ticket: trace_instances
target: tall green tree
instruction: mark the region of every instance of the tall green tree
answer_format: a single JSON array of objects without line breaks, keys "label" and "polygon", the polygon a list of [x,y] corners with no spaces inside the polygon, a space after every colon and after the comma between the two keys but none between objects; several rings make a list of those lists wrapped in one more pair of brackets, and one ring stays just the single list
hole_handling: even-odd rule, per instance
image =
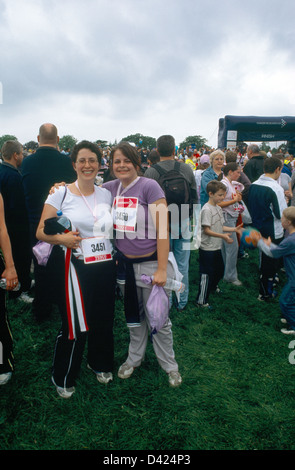
[{"label": "tall green tree", "polygon": [[38,142],[34,141],[30,141],[26,143],[25,142],[24,147],[28,150],[35,150],[37,149],[39,145]]},{"label": "tall green tree", "polygon": [[17,138],[15,136],[11,135],[4,135],[0,137],[0,153],[2,148],[2,147],[6,141],[11,140],[17,140]]},{"label": "tall green tree", "polygon": [[72,149],[77,142],[77,139],[70,135],[66,135],[62,137],[61,137],[59,141],[59,146],[60,150],[72,150]]},{"label": "tall green tree", "polygon": [[98,145],[98,146],[102,148],[106,148],[108,145],[108,141],[99,139],[94,142],[94,143]]},{"label": "tall green tree", "polygon": [[199,149],[205,145],[206,145],[207,139],[204,138],[199,135],[195,135],[193,136],[188,136],[184,141],[179,144],[179,147],[185,149],[185,148],[190,146],[191,145],[195,145],[197,149]]},{"label": "tall green tree", "polygon": [[152,137],[148,136],[145,136],[139,133],[137,133],[123,138],[122,141],[126,141],[134,143],[139,148],[149,148],[150,150],[156,147],[156,139]]}]

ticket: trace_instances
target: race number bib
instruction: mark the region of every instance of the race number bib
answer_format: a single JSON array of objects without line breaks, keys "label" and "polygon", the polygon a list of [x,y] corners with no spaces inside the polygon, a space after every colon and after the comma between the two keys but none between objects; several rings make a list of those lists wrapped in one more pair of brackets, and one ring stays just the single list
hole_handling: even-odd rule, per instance
[{"label": "race number bib", "polygon": [[136,230],[137,215],[138,205],[138,198],[134,197],[128,197],[119,196],[115,197],[112,210],[113,214],[113,219],[114,229],[118,231],[125,232],[135,232]]},{"label": "race number bib", "polygon": [[92,237],[90,238],[86,238],[81,240],[81,247],[85,264],[101,262],[109,260],[112,260],[112,245],[109,239],[100,237]]}]

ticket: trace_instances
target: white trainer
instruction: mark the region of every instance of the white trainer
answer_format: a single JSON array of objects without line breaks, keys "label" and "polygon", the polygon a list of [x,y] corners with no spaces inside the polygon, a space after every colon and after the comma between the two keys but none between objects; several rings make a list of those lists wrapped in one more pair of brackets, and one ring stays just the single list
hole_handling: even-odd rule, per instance
[{"label": "white trainer", "polygon": [[0,374],[0,385],[4,385],[5,384],[10,380],[12,376],[12,372],[7,372],[9,373]]},{"label": "white trainer", "polygon": [[57,385],[56,384],[52,376],[52,381],[56,388],[56,390],[59,396],[60,396],[63,398],[70,398],[73,394],[75,391],[75,387],[65,388],[61,387]]},{"label": "white trainer", "polygon": [[281,332],[284,334],[289,335],[295,335],[295,331],[294,329],[290,329],[284,328],[282,330],[281,328]]},{"label": "white trainer", "polygon": [[182,382],[182,378],[179,372],[177,371],[172,371],[168,373],[169,379],[169,383],[172,387],[176,387],[180,385]]},{"label": "white trainer", "polygon": [[118,371],[118,377],[122,379],[126,379],[130,377],[133,373],[135,368],[131,366],[126,362],[125,361],[120,367]]},{"label": "white trainer", "polygon": [[113,374],[110,372],[98,372],[91,368],[91,367],[88,363],[87,367],[94,372],[96,376],[98,381],[101,383],[102,383],[106,384],[113,380]]}]

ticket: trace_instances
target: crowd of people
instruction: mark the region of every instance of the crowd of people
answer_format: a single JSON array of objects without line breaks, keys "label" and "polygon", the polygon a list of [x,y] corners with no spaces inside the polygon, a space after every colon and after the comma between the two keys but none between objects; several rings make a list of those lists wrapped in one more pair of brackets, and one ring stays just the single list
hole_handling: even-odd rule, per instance
[{"label": "crowd of people", "polygon": [[[61,327],[56,337],[51,378],[58,394],[65,399],[74,394],[86,342],[88,366],[100,383],[107,384],[113,380],[114,358],[113,322],[116,293],[119,286],[130,338],[126,360],[118,369],[118,378],[128,379],[143,362],[149,337],[160,367],[167,373],[169,384],[173,387],[180,386],[182,380],[173,346],[173,335],[169,312],[173,304],[179,312],[186,308],[189,300],[189,262],[192,249],[199,249],[199,288],[194,307],[210,309],[210,293],[219,289],[218,283],[222,279],[238,289],[242,284],[238,277],[237,259],[248,256],[240,242],[243,226],[250,225],[258,229],[256,242],[261,254],[259,269],[260,278],[258,300],[266,302],[275,297],[279,271],[284,258],[288,281],[280,300],[283,320],[288,323],[282,333],[295,334],[295,199],[294,193],[295,176],[293,156],[285,153],[264,155],[256,144],[249,145],[246,152],[204,148],[197,150],[190,147],[178,150],[172,135],[159,136],[155,149],[145,150],[124,141],[106,150],[87,140],[77,143],[70,153],[60,152],[58,132],[55,125],[46,122],[39,129],[37,150],[25,156],[23,146],[17,141],[6,141],[1,150],[0,179],[0,246],[3,254],[1,277],[6,279],[6,290],[0,288],[0,341],[4,352],[0,372],[0,384],[5,384],[11,377],[14,369],[13,346],[7,313],[6,295],[30,304],[35,321],[40,322],[50,318],[53,306],[57,305],[61,318]],[[155,313],[159,324],[156,331],[153,326]],[[178,281],[183,288],[173,287],[173,281]]]}]

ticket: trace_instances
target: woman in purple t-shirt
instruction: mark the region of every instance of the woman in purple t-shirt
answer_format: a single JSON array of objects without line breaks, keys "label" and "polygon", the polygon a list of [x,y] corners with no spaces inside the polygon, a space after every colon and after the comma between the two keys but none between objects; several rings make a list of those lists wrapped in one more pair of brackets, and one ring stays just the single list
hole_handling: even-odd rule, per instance
[{"label": "woman in purple t-shirt", "polygon": [[[124,283],[124,295],[125,313],[130,332],[130,340],[128,358],[119,368],[118,376],[123,379],[129,378],[137,367],[139,367],[144,358],[150,330],[150,326],[146,313],[146,306],[152,287],[141,280],[141,275],[153,276],[153,284],[163,287],[167,279],[175,277],[173,265],[168,261],[169,249],[168,214],[164,192],[156,181],[139,176],[140,160],[137,150],[127,142],[122,142],[111,151],[110,162],[111,170],[116,179],[102,185],[112,193],[113,199],[113,208],[114,226],[118,259],[118,277],[121,287]],[[169,317],[164,326],[153,337],[153,347],[159,363],[169,376],[169,384],[177,387],[182,381],[174,355],[171,322]]]}]

